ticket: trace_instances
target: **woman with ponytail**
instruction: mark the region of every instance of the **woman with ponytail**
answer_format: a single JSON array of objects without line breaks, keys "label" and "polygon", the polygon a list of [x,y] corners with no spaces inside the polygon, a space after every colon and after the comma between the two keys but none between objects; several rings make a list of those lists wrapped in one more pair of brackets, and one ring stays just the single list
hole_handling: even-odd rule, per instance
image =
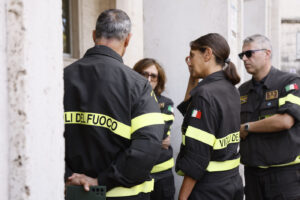
[{"label": "woman with ponytail", "polygon": [[[240,156],[238,152],[240,121],[240,100],[239,93],[234,85],[240,82],[240,78],[234,64],[229,60],[230,49],[228,44],[222,36],[216,33],[211,33],[201,37],[190,43],[190,54],[186,59],[190,74],[187,90],[184,101],[178,107],[179,111],[183,114],[184,118],[182,126],[182,131],[183,137],[180,151],[176,161],[176,172],[184,177],[180,191],[179,200],[195,200],[199,199],[204,200],[212,199],[216,200],[220,199],[227,200],[243,200],[243,189],[242,180],[239,173]],[[199,83],[199,79],[204,79],[200,82]]]}]

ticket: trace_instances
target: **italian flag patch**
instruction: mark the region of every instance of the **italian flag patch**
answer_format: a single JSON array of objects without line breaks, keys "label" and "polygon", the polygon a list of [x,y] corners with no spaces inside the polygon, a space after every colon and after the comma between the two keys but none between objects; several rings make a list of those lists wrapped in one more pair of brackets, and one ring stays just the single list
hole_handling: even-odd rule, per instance
[{"label": "italian flag patch", "polygon": [[168,111],[172,112],[173,114],[174,110],[173,107],[170,105],[168,107]]},{"label": "italian flag patch", "polygon": [[201,118],[201,111],[199,110],[194,109],[192,112],[192,115],[191,116],[196,118],[199,119]]},{"label": "italian flag patch", "polygon": [[293,84],[287,85],[285,88],[286,92],[293,90],[298,90],[299,89],[297,84],[295,83]]}]

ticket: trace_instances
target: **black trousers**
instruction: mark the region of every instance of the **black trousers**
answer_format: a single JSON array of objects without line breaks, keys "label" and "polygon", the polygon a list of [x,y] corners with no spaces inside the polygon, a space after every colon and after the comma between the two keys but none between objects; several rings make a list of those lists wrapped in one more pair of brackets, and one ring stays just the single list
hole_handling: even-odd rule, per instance
[{"label": "black trousers", "polygon": [[174,178],[174,177],[171,170],[170,171],[171,173],[167,176],[159,179],[155,179],[154,187],[154,191],[152,191],[150,195],[152,197],[149,199],[154,200],[174,200],[175,189]]},{"label": "black trousers", "polygon": [[260,168],[245,167],[245,192],[246,200],[300,200],[300,165],[296,165],[292,166],[262,169]]},{"label": "black trousers", "polygon": [[244,193],[243,190],[243,185],[241,177],[237,172],[237,174],[229,176],[223,176],[220,174],[216,176],[205,177],[206,175],[199,181],[196,184],[191,194],[188,199],[189,200],[243,200]]}]

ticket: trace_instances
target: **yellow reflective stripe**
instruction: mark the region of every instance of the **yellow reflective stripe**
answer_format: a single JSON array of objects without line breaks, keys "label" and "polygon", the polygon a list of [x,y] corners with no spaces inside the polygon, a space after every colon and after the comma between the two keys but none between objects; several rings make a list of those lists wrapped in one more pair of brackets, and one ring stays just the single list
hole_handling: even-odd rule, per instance
[{"label": "yellow reflective stripe", "polygon": [[240,158],[236,158],[238,159],[223,161],[210,161],[208,167],[206,169],[207,171],[212,172],[221,171],[225,171],[233,169],[239,166],[240,162]]},{"label": "yellow reflective stripe", "polygon": [[182,135],[182,144],[185,145],[185,135]]},{"label": "yellow reflective stripe", "polygon": [[154,185],[154,179],[150,180],[152,181],[145,181],[144,183],[134,186],[130,188],[121,187],[117,187],[110,190],[106,193],[106,197],[119,197],[132,196],[137,195],[140,193],[148,193],[152,191],[153,191]]},{"label": "yellow reflective stripe", "polygon": [[214,150],[217,150],[226,148],[229,144],[234,143],[239,143],[240,141],[240,132],[235,132],[230,134],[225,137],[216,139],[216,141],[213,147]]},{"label": "yellow reflective stripe", "polygon": [[297,156],[295,160],[291,162],[283,164],[274,165],[266,166],[259,166],[257,167],[262,168],[277,167],[281,167],[293,165],[298,164],[300,163],[300,155],[298,156]]},{"label": "yellow reflective stripe", "polygon": [[160,124],[164,124],[164,122],[161,113],[147,113],[134,118],[134,119],[131,120],[131,133],[133,133],[137,130],[144,127],[154,125]]},{"label": "yellow reflective stripe", "polygon": [[180,170],[176,172],[179,176],[184,176],[185,175],[183,171]]},{"label": "yellow reflective stripe", "polygon": [[131,130],[130,126],[127,125],[116,120],[109,116],[101,114],[85,112],[65,112],[64,115],[64,120],[65,124],[79,124],[86,125],[103,127],[108,129],[114,133],[127,139],[131,139],[131,134],[130,130]]},{"label": "yellow reflective stripe", "polygon": [[214,145],[216,139],[215,136],[209,133],[199,129],[195,128],[191,126],[188,126],[187,130],[185,135],[188,137],[192,138],[199,141],[209,145],[212,146]]},{"label": "yellow reflective stripe", "polygon": [[164,171],[173,167],[174,165],[174,159],[172,158],[166,161],[156,165],[152,168],[151,173],[155,173],[159,172]]},{"label": "yellow reflective stripe", "polygon": [[167,135],[170,135],[171,134],[170,129],[167,133]]},{"label": "yellow reflective stripe", "polygon": [[279,99],[279,107],[285,104],[287,101],[292,103],[295,104],[296,104],[300,106],[300,98],[292,94],[288,94],[288,95]]},{"label": "yellow reflective stripe", "polygon": [[173,121],[174,119],[174,115],[172,114],[166,114],[162,113],[163,119],[165,121]]}]

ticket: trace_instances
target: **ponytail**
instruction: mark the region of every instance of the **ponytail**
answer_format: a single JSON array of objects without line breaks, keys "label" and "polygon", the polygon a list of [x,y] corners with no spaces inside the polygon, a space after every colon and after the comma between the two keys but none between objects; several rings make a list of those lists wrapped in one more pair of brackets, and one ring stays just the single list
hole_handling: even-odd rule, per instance
[{"label": "ponytail", "polygon": [[235,65],[230,61],[226,62],[227,67],[226,65],[224,68],[224,70],[223,68],[226,78],[234,85],[235,85],[240,82],[240,77],[238,73],[237,72]]}]

